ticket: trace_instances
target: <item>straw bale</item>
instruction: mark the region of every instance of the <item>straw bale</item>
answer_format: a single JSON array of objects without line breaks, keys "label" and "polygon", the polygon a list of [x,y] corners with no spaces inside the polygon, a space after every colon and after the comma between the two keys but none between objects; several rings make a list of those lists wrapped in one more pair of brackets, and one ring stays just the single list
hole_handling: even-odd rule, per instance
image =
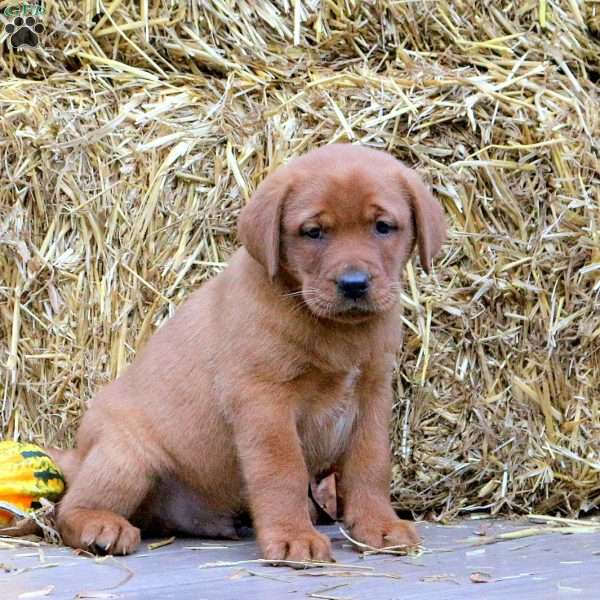
[{"label": "straw bale", "polygon": [[360,2],[353,0],[239,1],[86,0],[81,2],[46,1],[45,31],[39,48],[12,51],[4,40],[0,60],[0,415],[3,436],[61,445],[71,444],[82,410],[96,389],[120,373],[148,337],[193,289],[222,269],[236,245],[235,216],[267,173],[293,156],[326,142],[349,141],[386,149],[423,173],[446,209],[452,232],[433,275],[425,276],[416,262],[409,266],[402,300],[406,333],[395,384],[393,491],[399,507],[441,518],[472,510],[576,514],[594,508],[600,500],[600,170],[599,143],[600,2],[579,0],[506,2],[414,0]]}]

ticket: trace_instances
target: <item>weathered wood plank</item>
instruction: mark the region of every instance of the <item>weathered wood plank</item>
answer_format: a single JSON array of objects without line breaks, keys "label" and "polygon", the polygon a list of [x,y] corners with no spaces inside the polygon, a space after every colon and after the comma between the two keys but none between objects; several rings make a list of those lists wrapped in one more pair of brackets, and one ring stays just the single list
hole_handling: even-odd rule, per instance
[{"label": "weathered wood plank", "polygon": [[[283,598],[310,598],[314,594],[354,600],[406,600],[428,598],[462,599],[479,598],[542,598],[567,597],[600,598],[600,534],[563,535],[554,533],[477,546],[463,540],[485,530],[487,536],[526,527],[525,525],[506,521],[461,521],[451,526],[420,524],[419,528],[425,540],[426,553],[414,558],[378,555],[363,558],[351,549],[335,527],[322,528],[333,538],[337,568],[297,571],[249,563],[212,568],[199,567],[218,561],[243,561],[257,559],[259,555],[254,541],[229,542],[183,539],[153,551],[148,551],[146,545],[135,555],[128,557],[93,559],[77,556],[69,549],[49,546],[0,549],[0,599],[17,600],[20,595],[52,588],[45,597],[55,600],[69,600],[94,593],[95,597],[154,600],[159,599],[279,600]],[[188,546],[204,546],[208,543],[226,547],[192,551]],[[474,583],[470,578],[475,572],[480,579],[489,579],[489,583]],[[368,567],[373,570],[341,569],[340,565]]]}]

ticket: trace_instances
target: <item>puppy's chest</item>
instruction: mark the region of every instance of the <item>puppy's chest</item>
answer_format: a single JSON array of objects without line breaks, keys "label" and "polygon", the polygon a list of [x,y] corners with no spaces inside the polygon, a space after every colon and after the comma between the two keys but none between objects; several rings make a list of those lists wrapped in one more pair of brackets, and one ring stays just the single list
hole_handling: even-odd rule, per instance
[{"label": "puppy's chest", "polygon": [[346,449],[358,415],[357,383],[360,376],[360,369],[352,368],[347,373],[339,375],[325,374],[320,383],[304,401],[303,408],[298,421],[298,430],[302,444],[308,468],[311,473],[317,473],[326,469],[340,458]]}]

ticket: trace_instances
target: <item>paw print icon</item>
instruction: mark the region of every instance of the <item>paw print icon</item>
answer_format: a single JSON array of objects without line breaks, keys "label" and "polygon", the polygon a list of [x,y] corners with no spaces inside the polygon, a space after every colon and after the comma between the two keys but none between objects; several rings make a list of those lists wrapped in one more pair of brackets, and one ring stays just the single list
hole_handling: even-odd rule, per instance
[{"label": "paw print icon", "polygon": [[43,33],[45,29],[43,25],[38,22],[36,18],[30,16],[25,18],[17,17],[11,22],[5,24],[4,28],[9,37],[10,44],[15,49],[24,46],[36,47],[39,43],[39,34]]}]

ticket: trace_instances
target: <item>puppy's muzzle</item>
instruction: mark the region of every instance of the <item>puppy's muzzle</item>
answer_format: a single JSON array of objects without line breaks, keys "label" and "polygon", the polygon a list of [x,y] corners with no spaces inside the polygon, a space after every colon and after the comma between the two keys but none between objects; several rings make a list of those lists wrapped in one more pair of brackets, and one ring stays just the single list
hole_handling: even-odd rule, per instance
[{"label": "puppy's muzzle", "polygon": [[352,270],[346,272],[339,277],[337,281],[337,286],[338,292],[343,298],[353,300],[358,300],[366,295],[370,286],[370,277],[368,273],[356,270]]}]

